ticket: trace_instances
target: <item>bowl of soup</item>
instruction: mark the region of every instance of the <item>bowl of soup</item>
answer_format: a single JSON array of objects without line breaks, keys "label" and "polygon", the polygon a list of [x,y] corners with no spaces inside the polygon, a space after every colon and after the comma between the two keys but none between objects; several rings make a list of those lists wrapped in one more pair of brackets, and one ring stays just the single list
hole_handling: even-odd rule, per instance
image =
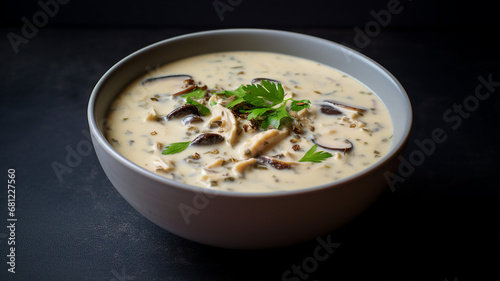
[{"label": "bowl of soup", "polygon": [[302,34],[274,30],[252,29],[228,29],[193,33],[165,40],[136,51],[119,62],[103,75],[92,92],[88,108],[88,118],[94,148],[103,169],[117,191],[142,215],[165,230],[190,240],[219,247],[244,249],[277,247],[298,243],[335,230],[361,213],[387,188],[391,173],[395,172],[409,135],[412,119],[411,105],[403,87],[386,69],[364,55],[337,43]]}]

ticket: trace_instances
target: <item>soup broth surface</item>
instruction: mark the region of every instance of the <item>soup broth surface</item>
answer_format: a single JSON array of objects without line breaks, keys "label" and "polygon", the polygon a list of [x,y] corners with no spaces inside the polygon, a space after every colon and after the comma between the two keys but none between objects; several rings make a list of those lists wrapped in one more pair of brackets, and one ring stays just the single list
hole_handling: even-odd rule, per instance
[{"label": "soup broth surface", "polygon": [[[392,123],[388,111],[378,96],[356,80],[333,68],[317,62],[282,54],[259,52],[227,52],[201,55],[180,60],[161,66],[129,84],[117,97],[110,109],[106,124],[106,137],[115,150],[134,163],[152,172],[173,180],[191,185],[240,192],[269,192],[295,190],[330,183],[352,175],[374,164],[387,154],[390,148],[393,131]],[[216,93],[236,90],[242,85],[262,85],[268,81],[279,90],[278,83],[284,88],[284,100],[291,98],[303,106],[299,101],[308,100],[311,107],[297,111],[291,110],[292,100],[287,101],[286,108],[291,118],[282,119],[284,125],[277,128],[270,126],[263,129],[259,119],[248,119],[249,107],[242,103],[239,107],[227,108],[238,97]],[[185,107],[188,98],[209,110],[205,115],[195,111],[189,106]],[[189,144],[186,149],[177,153],[164,155],[164,151],[180,143]],[[305,158],[316,162],[303,161],[306,153],[316,145],[315,156]],[[185,97],[193,90],[204,92],[203,97]],[[317,155],[329,153],[329,157],[322,159]]]}]

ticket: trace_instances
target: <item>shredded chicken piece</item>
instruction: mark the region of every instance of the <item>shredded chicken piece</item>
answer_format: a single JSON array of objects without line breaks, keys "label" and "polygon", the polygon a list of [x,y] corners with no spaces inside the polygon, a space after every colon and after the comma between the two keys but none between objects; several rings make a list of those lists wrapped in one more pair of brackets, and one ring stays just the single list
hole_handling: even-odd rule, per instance
[{"label": "shredded chicken piece", "polygon": [[215,161],[208,165],[207,164],[207,168],[211,169],[219,167],[223,165],[224,163],[224,159],[220,158],[216,160]]},{"label": "shredded chicken piece", "polygon": [[361,128],[366,126],[366,123],[361,121],[355,121],[356,126],[357,128]]},{"label": "shredded chicken piece", "polygon": [[154,146],[153,144],[153,149],[156,151],[160,151],[161,149],[161,143],[157,141],[156,140]]},{"label": "shredded chicken piece", "polygon": [[222,100],[223,102],[223,98],[219,95],[215,95],[215,94],[211,96],[208,102],[210,104],[212,101],[217,103],[218,105]]},{"label": "shredded chicken piece", "polygon": [[154,167],[155,165],[155,170],[157,171],[159,170],[168,171],[172,169],[173,168],[166,163],[162,159],[158,157],[157,159],[153,161]]},{"label": "shredded chicken piece", "polygon": [[242,127],[245,133],[254,133],[258,128],[258,126],[256,122],[252,120],[245,120],[243,125]]},{"label": "shredded chicken piece", "polygon": [[279,130],[275,129],[270,130],[259,133],[243,144],[238,150],[239,155],[243,158],[251,158],[271,148],[276,145],[279,141],[283,140],[288,135],[288,131]]},{"label": "shredded chicken piece", "polygon": [[200,180],[204,182],[209,181],[217,181],[223,179],[225,176],[221,173],[212,170],[204,169],[201,171],[201,175]]},{"label": "shredded chicken piece", "polygon": [[284,89],[285,91],[284,100],[286,100],[290,98],[293,98],[294,97],[294,93],[288,88],[285,85]]},{"label": "shredded chicken piece", "polygon": [[214,117],[207,122],[204,126],[208,126],[214,121],[222,121],[222,124],[220,125],[219,132],[225,139],[228,145],[232,147],[235,143],[237,139],[237,121],[233,113],[228,109],[220,105],[216,105],[212,107],[212,113]]},{"label": "shredded chicken piece", "polygon": [[306,108],[301,110],[296,113],[296,118],[302,119],[307,118],[311,118],[315,116],[316,114],[316,112]]},{"label": "shredded chicken piece", "polygon": [[234,179],[233,175],[227,172],[228,171],[220,172],[215,170],[203,169],[201,172],[201,176],[199,179],[200,182],[205,184],[208,187],[216,186],[217,185],[219,181],[224,181],[228,180],[230,181],[234,180]]},{"label": "shredded chicken piece", "polygon": [[256,163],[258,161],[254,158],[250,158],[250,159],[245,160],[235,163],[232,169],[233,172],[237,175],[241,177],[244,173],[247,168],[252,165]]},{"label": "shredded chicken piece", "polygon": [[154,108],[151,108],[151,109],[147,114],[145,118],[145,121],[152,121],[156,120],[156,119],[158,115]]}]

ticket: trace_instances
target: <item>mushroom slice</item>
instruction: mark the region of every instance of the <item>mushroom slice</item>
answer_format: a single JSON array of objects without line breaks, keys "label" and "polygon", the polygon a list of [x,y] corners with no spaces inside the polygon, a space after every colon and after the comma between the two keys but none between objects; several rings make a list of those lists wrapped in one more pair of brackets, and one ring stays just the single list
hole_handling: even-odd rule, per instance
[{"label": "mushroom slice", "polygon": [[218,134],[210,133],[204,133],[206,134],[201,134],[197,136],[194,140],[191,141],[190,145],[210,145],[219,143],[223,141],[224,141],[224,137]]},{"label": "mushroom slice", "polygon": [[249,158],[254,157],[259,154],[260,154],[266,150],[271,148],[279,142],[288,136],[288,131],[279,130],[275,129],[271,129],[257,134],[250,139],[241,146],[238,151],[242,159],[243,158]]},{"label": "mushroom slice", "polygon": [[250,158],[250,159],[245,160],[235,163],[232,169],[232,170],[236,175],[241,176],[242,176],[245,171],[249,166],[254,165],[257,161],[258,160],[254,158]]},{"label": "mushroom slice", "polygon": [[153,77],[142,80],[141,84],[144,85],[145,85],[149,84],[153,82],[166,81],[174,81],[176,80],[181,82],[181,83],[186,80],[192,79],[192,76],[184,74],[177,74],[175,75],[169,75],[165,76]]},{"label": "mushroom slice", "polygon": [[257,162],[261,164],[268,164],[274,168],[279,170],[284,169],[291,169],[291,165],[292,163],[285,162],[268,156],[260,156],[258,157],[257,158]]},{"label": "mushroom slice", "polygon": [[326,103],[321,105],[321,109],[320,109],[323,114],[330,115],[341,115],[342,113],[342,112],[338,110],[330,104],[328,103]]},{"label": "mushroom slice", "polygon": [[232,111],[220,105],[214,105],[212,108],[212,112],[213,118],[209,120],[209,121],[205,123],[205,127],[209,126],[215,121],[222,121],[219,128],[218,132],[222,134],[225,138],[227,143],[232,147],[236,141],[237,135],[237,127],[238,123]]},{"label": "mushroom slice", "polygon": [[162,92],[170,94],[175,96],[184,94],[193,90],[196,88],[194,81],[190,75],[182,74],[177,74],[175,75],[169,75],[165,76],[153,77],[142,80],[141,84],[144,86],[150,87],[157,90],[158,92]]},{"label": "mushroom slice", "polygon": [[283,84],[280,81],[268,78],[254,78],[251,82],[252,84],[261,83],[263,79],[264,80],[274,83],[279,84]]},{"label": "mushroom slice", "polygon": [[336,140],[332,140],[325,138],[323,138],[319,140],[315,139],[312,139],[312,142],[321,147],[325,149],[342,151],[345,153],[351,149],[353,148],[353,144],[348,140],[346,139],[343,141]]},{"label": "mushroom slice", "polygon": [[186,105],[179,107],[175,109],[166,116],[166,120],[175,119],[173,118],[178,118],[191,114],[199,116],[200,114],[198,110],[195,105],[186,104]]},{"label": "mushroom slice", "polygon": [[197,115],[191,114],[192,115],[188,115],[182,119],[181,123],[184,125],[188,125],[192,123],[204,122],[203,121],[203,119]]},{"label": "mushroom slice", "polygon": [[180,95],[193,91],[196,87],[196,85],[185,85],[185,88],[180,91],[173,94],[171,95],[176,96]]},{"label": "mushroom slice", "polygon": [[325,100],[324,103],[324,105],[328,105],[335,108],[336,109],[341,111],[344,110],[352,111],[360,113],[361,112],[365,112],[366,110],[366,109],[349,105],[344,104],[336,101],[329,100]]}]

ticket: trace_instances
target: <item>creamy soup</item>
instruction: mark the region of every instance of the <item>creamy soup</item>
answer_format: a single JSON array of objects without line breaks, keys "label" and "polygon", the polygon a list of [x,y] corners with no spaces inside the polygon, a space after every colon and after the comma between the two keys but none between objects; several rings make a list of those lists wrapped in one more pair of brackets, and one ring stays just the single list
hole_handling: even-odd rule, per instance
[{"label": "creamy soup", "polygon": [[388,111],[376,94],[354,79],[335,69],[317,62],[281,54],[260,52],[228,52],[201,55],[184,59],[162,66],[131,83],[116,99],[110,109],[106,125],[106,136],[111,145],[122,155],[134,163],[154,173],[182,183],[214,189],[242,192],[268,192],[294,190],[330,183],[354,174],[374,164],[389,151],[393,132],[392,124]]}]

